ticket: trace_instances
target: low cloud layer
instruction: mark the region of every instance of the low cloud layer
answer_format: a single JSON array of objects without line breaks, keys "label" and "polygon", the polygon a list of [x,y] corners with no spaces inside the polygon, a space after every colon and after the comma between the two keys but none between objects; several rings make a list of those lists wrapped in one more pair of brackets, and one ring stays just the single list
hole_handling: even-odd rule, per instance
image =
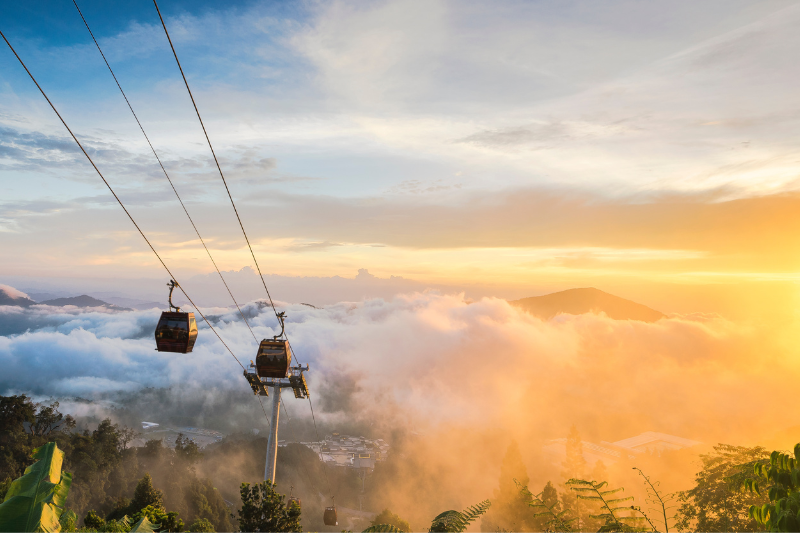
[{"label": "low cloud layer", "polygon": [[[481,421],[524,439],[562,436],[573,422],[589,435],[609,441],[650,429],[706,441],[751,437],[783,423],[768,407],[775,401],[788,401],[792,391],[773,390],[769,398],[744,393],[761,389],[773,382],[775,371],[794,379],[800,373],[784,338],[738,325],[714,315],[676,316],[650,324],[636,321],[616,321],[600,315],[562,315],[544,322],[494,298],[466,304],[462,296],[430,292],[332,305],[320,310],[300,305],[287,306],[287,329],[300,362],[312,364],[308,376],[320,422],[326,425],[361,423],[390,430],[410,423],[419,431],[445,424],[468,425]],[[156,353],[152,334],[159,311],[104,312],[34,306],[28,309],[0,307],[3,323],[20,323],[19,330],[0,337],[0,364],[5,369],[0,384],[3,393],[15,391],[55,397],[101,397],[113,392],[139,391],[149,387],[237,392],[248,390],[239,367],[206,326],[201,325],[199,339],[191,355]],[[255,341],[237,314],[225,309],[207,309],[213,324],[245,366],[255,356]],[[246,307],[257,340],[275,334],[275,319],[270,309],[253,302]],[[307,408],[289,401],[294,417],[307,418]],[[731,424],[731,420],[753,420],[751,427]]]}]

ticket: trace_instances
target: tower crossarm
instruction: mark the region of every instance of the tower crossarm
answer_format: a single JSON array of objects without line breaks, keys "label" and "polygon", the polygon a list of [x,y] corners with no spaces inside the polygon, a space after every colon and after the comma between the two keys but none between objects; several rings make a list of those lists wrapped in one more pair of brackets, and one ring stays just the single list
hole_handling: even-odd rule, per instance
[{"label": "tower crossarm", "polygon": [[255,371],[255,365],[251,362],[250,366],[253,370],[244,372],[245,377],[256,395],[268,396],[268,387],[288,388],[292,388],[296,399],[307,399],[310,395],[307,383],[304,376],[304,372],[309,370],[308,364],[304,367],[300,365],[290,368],[288,377],[284,378],[260,378]]},{"label": "tower crossarm", "polygon": [[249,371],[245,370],[244,375],[254,393],[254,395],[269,396],[268,391],[265,386],[261,381],[257,374],[248,372]]}]

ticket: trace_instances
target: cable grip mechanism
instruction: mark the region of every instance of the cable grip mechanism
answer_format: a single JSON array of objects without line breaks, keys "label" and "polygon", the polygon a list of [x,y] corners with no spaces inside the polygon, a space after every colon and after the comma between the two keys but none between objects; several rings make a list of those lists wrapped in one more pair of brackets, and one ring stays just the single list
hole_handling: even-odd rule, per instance
[{"label": "cable grip mechanism", "polygon": [[169,295],[169,305],[171,312],[174,308],[174,312],[180,312],[180,307],[176,306],[172,303],[172,297],[173,291],[175,287],[179,287],[179,284],[173,280],[169,280],[171,281],[166,285],[170,288]]}]

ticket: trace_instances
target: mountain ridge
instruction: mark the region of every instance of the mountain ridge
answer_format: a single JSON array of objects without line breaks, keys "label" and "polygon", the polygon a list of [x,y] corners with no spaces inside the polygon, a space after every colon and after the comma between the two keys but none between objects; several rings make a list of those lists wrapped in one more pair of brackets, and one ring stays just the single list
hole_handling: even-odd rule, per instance
[{"label": "mountain ridge", "polygon": [[131,309],[111,304],[84,294],[79,296],[59,298],[39,302],[40,305],[59,306],[57,307],[69,306],[69,305],[83,308],[88,307],[104,307],[115,310],[124,311],[130,311]]},{"label": "mountain ridge", "polygon": [[578,315],[593,312],[597,313],[603,312],[610,318],[617,320],[635,320],[647,322],[656,322],[667,315],[641,304],[613,295],[592,287],[570,289],[540,296],[525,298],[509,301],[511,305],[518,307],[544,320],[548,320],[560,314],[569,314]]}]

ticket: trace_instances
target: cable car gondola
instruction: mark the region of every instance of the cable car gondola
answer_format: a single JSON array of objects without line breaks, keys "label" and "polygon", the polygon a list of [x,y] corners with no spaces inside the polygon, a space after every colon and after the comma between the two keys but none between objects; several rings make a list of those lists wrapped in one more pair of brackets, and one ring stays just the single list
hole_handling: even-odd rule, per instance
[{"label": "cable car gondola", "polygon": [[261,341],[256,359],[256,371],[258,376],[264,378],[284,378],[287,376],[292,357],[291,349],[287,340],[278,338],[284,336],[284,322],[285,314],[282,312],[277,315],[281,323],[282,329],[279,335],[274,336],[272,340],[265,339]]},{"label": "cable car gondola", "polygon": [[324,524],[330,526],[338,526],[338,522],[337,513],[335,505],[335,499],[331,498],[333,499],[333,505],[325,508],[323,519]]},{"label": "cable car gondola", "polygon": [[296,497],[293,496],[293,486],[291,486],[289,499],[288,497],[286,507],[287,510],[291,509],[292,505],[296,505],[301,508],[301,502],[300,498]]},{"label": "cable car gondola", "polygon": [[158,352],[188,353],[192,351],[198,332],[194,312],[181,312],[179,307],[173,305],[171,299],[172,293],[177,284],[174,280],[170,280],[169,305],[170,311],[162,313],[155,331],[155,338]]}]

